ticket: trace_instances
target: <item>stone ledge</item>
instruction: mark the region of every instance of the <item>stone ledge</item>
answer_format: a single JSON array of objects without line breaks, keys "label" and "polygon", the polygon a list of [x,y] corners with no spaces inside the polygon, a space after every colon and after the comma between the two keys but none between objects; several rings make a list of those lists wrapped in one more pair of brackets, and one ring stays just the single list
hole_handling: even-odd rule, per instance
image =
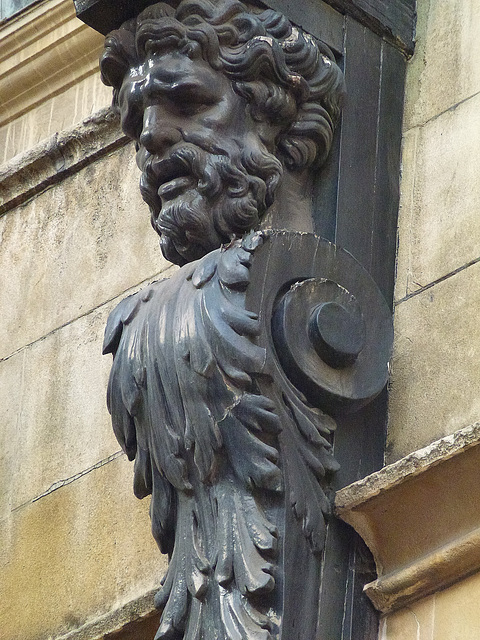
[{"label": "stone ledge", "polygon": [[103,38],[76,18],[72,0],[47,0],[44,2],[33,6],[5,23],[0,29],[0,93],[3,97],[0,125],[6,124],[51,97],[58,94],[87,76],[98,72],[98,59],[103,43]]},{"label": "stone ledge", "polygon": [[472,532],[447,544],[415,562],[403,569],[381,577],[365,586],[364,590],[378,610],[385,613],[402,607],[451,585],[461,579],[466,577],[480,569],[480,527]]},{"label": "stone ledge", "polygon": [[50,138],[22,154],[18,155],[0,168],[0,215],[21,204],[40,192],[108,153],[128,143],[128,138],[121,133],[118,119],[108,107],[98,112],[71,129],[55,134]]},{"label": "stone ledge", "polygon": [[341,517],[343,510],[350,510],[383,492],[401,484],[441,463],[473,446],[480,445],[480,421],[450,435],[436,441],[426,447],[422,448],[366,477],[340,490],[336,496],[336,508],[338,513]]},{"label": "stone ledge", "polygon": [[[113,640],[117,637],[123,637],[122,631],[129,632],[131,627],[136,626],[145,622],[148,624],[151,621],[158,626],[159,612],[155,609],[153,601],[156,590],[149,592],[119,609],[113,611],[73,631],[59,637],[55,640]],[[149,637],[146,633],[143,637]]]},{"label": "stone ledge", "polygon": [[422,449],[339,491],[336,497],[336,514],[356,529],[372,551],[377,567],[378,579],[364,587],[376,608],[383,612],[392,611],[450,585],[480,569],[480,423],[475,423]]}]

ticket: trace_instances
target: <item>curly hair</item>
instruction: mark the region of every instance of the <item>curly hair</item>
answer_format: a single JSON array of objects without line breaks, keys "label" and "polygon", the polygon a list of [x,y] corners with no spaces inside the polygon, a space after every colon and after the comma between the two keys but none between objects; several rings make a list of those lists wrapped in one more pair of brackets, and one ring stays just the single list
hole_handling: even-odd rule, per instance
[{"label": "curly hair", "polygon": [[104,51],[100,62],[103,82],[114,88],[113,107],[119,110],[118,95],[124,78],[130,68],[143,62],[151,53],[177,49],[189,56],[200,55],[214,69],[224,73],[231,81],[234,91],[247,100],[253,119],[283,125],[283,131],[276,146],[279,154],[288,168],[297,169],[323,164],[330,150],[335,124],[338,119],[345,92],[344,77],[331,51],[327,46],[291,24],[286,17],[270,9],[261,11],[236,0],[225,0],[219,4],[212,0],[183,0],[176,9],[164,2],[149,6],[134,19],[127,22],[107,36]]}]

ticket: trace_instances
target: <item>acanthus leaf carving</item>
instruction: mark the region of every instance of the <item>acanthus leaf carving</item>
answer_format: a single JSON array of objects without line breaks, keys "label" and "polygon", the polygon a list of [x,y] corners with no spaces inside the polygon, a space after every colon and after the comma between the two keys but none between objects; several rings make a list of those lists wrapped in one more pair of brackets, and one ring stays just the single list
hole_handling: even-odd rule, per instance
[{"label": "acanthus leaf carving", "polygon": [[[331,434],[337,426],[331,418],[309,409],[308,405],[289,400],[285,394],[283,399],[290,416],[289,422],[291,441],[284,457],[286,467],[285,472],[288,476],[290,491],[289,500],[295,515],[301,523],[303,533],[309,542],[314,553],[319,554],[323,551],[325,539],[325,518],[331,514],[331,505],[325,482],[325,476],[338,470],[339,466],[332,454],[332,443],[324,437]],[[322,430],[325,436],[319,435]]]},{"label": "acanthus leaf carving", "polygon": [[169,280],[156,283],[121,303],[107,325],[105,350],[114,352],[108,399],[117,436],[130,457],[135,456],[135,488],[139,498],[152,491],[152,527],[162,549],[171,552],[169,569],[156,603],[164,609],[157,638],[201,637],[202,629],[216,617],[216,629],[225,628],[221,637],[230,638],[227,626],[232,626],[247,640],[265,636],[268,620],[251,599],[272,590],[277,541],[277,529],[266,516],[256,491],[279,492],[282,487],[277,448],[263,437],[273,438],[281,429],[273,401],[255,391],[254,375],[262,373],[267,355],[253,340],[259,331],[258,315],[245,309],[244,302],[253,247],[239,241],[226,250],[219,250],[182,269]]},{"label": "acanthus leaf carving", "polygon": [[[114,87],[114,108],[120,112],[123,129],[136,143],[138,165],[142,172],[140,187],[165,257],[182,267],[170,279],[154,283],[120,303],[108,320],[104,350],[114,355],[107,398],[115,433],[129,459],[135,459],[134,488],[138,498],[151,494],[152,532],[161,550],[170,554],[170,564],[155,603],[163,611],[156,640],[309,640],[317,635],[317,611],[313,610],[298,624],[295,601],[314,599],[320,588],[322,557],[331,502],[330,479],[338,468],[332,444],[337,414],[363,406],[384,387],[391,335],[389,312],[371,278],[349,254],[311,234],[257,229],[266,224],[265,213],[286,220],[298,202],[300,217],[311,213],[304,201],[311,188],[309,168],[322,163],[327,156],[344,93],[344,79],[331,51],[276,12],[248,6],[236,0],[183,0],[178,4],[154,3],[107,37],[101,64],[104,81]],[[302,585],[293,575],[298,558],[305,575]]]},{"label": "acanthus leaf carving", "polygon": [[[314,555],[321,558],[330,508],[328,477],[339,468],[332,451],[331,436],[335,428],[334,418],[311,405],[301,390],[291,383],[272,345],[270,322],[255,309],[246,309],[250,270],[259,246],[282,244],[285,236],[262,232],[245,237],[182,268],[169,280],[158,282],[121,303],[111,316],[106,333],[106,350],[115,354],[109,388],[109,404],[117,436],[130,457],[135,456],[135,486],[138,497],[152,493],[152,528],[162,550],[171,553],[170,566],[156,603],[164,610],[157,638],[203,638],[212,624],[219,638],[273,639],[283,606],[276,589],[275,575],[282,570],[282,518],[279,503],[292,510]],[[291,241],[310,240],[309,236],[293,235]]]}]

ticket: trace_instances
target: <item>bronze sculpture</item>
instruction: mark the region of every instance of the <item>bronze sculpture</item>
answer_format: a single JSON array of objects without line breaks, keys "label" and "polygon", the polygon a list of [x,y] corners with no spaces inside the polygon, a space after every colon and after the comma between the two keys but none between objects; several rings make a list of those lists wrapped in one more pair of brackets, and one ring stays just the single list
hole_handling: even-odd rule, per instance
[{"label": "bronze sculpture", "polygon": [[183,0],[176,9],[159,2],[108,36],[101,64],[103,80],[114,87],[114,105],[120,113],[124,132],[136,141],[142,196],[148,202],[165,257],[184,267],[169,280],[156,283],[122,302],[108,319],[104,351],[114,353],[108,401],[116,436],[135,465],[135,494],[141,498],[151,493],[152,531],[162,551],[170,554],[170,566],[156,602],[163,612],[157,638],[266,640],[276,638],[314,639],[317,626],[315,603],[320,577],[326,518],[330,512],[328,476],[336,470],[331,441],[336,413],[361,407],[384,387],[391,337],[390,312],[369,276],[346,252],[310,234],[269,230],[285,226],[294,208],[297,219],[305,221],[311,168],[320,165],[328,154],[344,91],[343,77],[330,50],[271,9],[263,11],[235,1]]},{"label": "bronze sculpture", "polygon": [[[344,93],[343,76],[328,48],[291,25],[286,18],[271,10],[251,13],[239,2],[182,2],[176,11],[162,2],[147,8],[139,17],[108,36],[101,64],[103,81],[114,87],[114,105],[121,113],[123,130],[138,143],[137,160],[142,173],[141,191],[151,209],[153,226],[161,235],[162,248],[167,258],[179,264],[197,258],[253,228],[273,202],[276,191],[281,185],[284,168],[295,172],[297,182],[304,169],[324,161],[328,153]],[[302,184],[296,187],[297,197],[301,194]]]}]

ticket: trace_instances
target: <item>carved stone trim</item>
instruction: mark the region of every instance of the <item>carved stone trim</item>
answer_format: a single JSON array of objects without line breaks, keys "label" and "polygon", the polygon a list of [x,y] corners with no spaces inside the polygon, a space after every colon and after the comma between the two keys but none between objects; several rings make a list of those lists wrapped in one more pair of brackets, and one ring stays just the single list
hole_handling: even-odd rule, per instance
[{"label": "carved stone trim", "polygon": [[103,38],[76,19],[71,0],[48,0],[6,22],[0,29],[0,93],[3,97],[0,119],[0,126],[6,124],[54,95],[58,94],[87,76],[98,72],[98,58],[103,42]]},{"label": "carved stone trim", "polygon": [[447,544],[402,570],[382,577],[366,585],[365,591],[377,609],[383,612],[387,612],[400,608],[441,589],[447,587],[480,569],[480,527],[472,532]]},{"label": "carved stone trim", "polygon": [[108,109],[103,109],[73,128],[56,134],[24,153],[12,159],[0,168],[0,216],[48,187],[62,180],[102,156],[127,143],[128,139],[119,131],[118,118]]},{"label": "carved stone trim", "polygon": [[339,491],[336,497],[336,514],[355,528],[371,549],[377,565],[378,579],[364,588],[378,611],[386,612],[397,609],[450,585],[480,569],[480,497],[478,493],[478,477],[480,465],[480,423],[476,423],[422,449]]},{"label": "carved stone trim", "polygon": [[119,637],[117,634],[121,634],[124,629],[129,629],[132,623],[140,623],[154,616],[158,619],[158,613],[153,605],[154,592],[150,591],[121,607],[101,616],[94,620],[70,632],[60,636],[57,636],[56,640],[107,640]]}]

